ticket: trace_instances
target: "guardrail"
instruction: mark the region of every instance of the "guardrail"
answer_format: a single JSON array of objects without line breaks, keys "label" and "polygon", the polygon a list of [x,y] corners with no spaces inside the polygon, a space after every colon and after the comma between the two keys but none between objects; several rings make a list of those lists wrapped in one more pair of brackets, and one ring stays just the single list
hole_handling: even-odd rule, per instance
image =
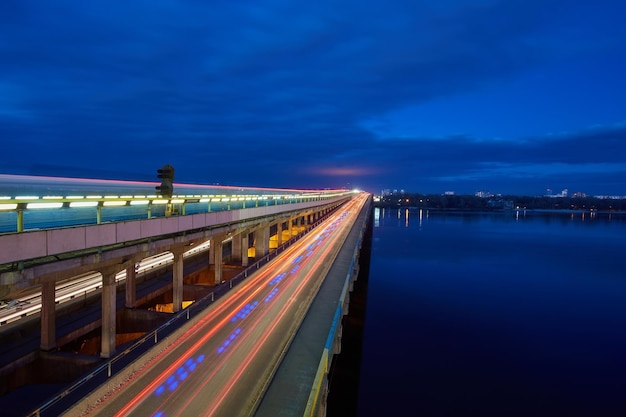
[{"label": "guardrail", "polygon": [[70,396],[76,395],[82,398],[88,391],[103,383],[109,378],[123,370],[129,364],[169,335],[178,328],[173,324],[179,324],[180,320],[189,320],[192,313],[200,313],[211,305],[217,299],[225,294],[235,286],[242,282],[263,266],[273,259],[304,236],[322,222],[331,213],[327,214],[312,224],[310,228],[298,234],[269,254],[258,260],[236,275],[228,281],[229,284],[221,284],[218,288],[192,304],[185,309],[173,315],[168,321],[139,339],[121,353],[101,364],[89,373],[29,413],[27,417],[53,415],[59,415],[68,408],[60,402],[66,400],[74,404]]}]

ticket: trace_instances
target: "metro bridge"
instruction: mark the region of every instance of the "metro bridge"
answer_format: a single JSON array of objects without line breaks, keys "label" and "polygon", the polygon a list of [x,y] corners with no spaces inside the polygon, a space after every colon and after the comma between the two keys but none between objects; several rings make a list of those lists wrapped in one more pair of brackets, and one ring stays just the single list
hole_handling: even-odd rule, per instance
[{"label": "metro bridge", "polygon": [[214,269],[214,286],[222,283],[223,247],[227,242],[231,250],[229,262],[239,264],[248,277],[249,260],[260,266],[260,261],[268,262],[273,249],[281,247],[316,222],[359,194],[346,190],[294,190],[175,184],[175,193],[167,199],[153,193],[155,183],[8,176],[0,176],[0,224],[4,233],[0,235],[0,296],[11,302],[14,294],[37,290],[41,300],[41,351],[54,351],[57,346],[55,323],[56,307],[60,285],[77,282],[76,278],[89,274],[98,281],[102,299],[102,332],[100,357],[114,361],[116,353],[115,299],[120,274],[124,273],[125,308],[136,308],[136,278],[143,264],[153,257],[168,256],[174,265],[172,283],[173,313],[183,311],[183,258],[196,247],[208,252],[208,262]]},{"label": "metro bridge", "polygon": [[158,217],[168,215],[181,215],[312,201],[346,195],[351,192],[345,189],[317,190],[279,189],[252,187],[239,187],[211,185],[176,184],[176,193],[169,198],[165,198],[156,194],[155,189],[160,183],[149,182],[83,179],[6,175],[0,174],[0,233],[22,232],[28,230],[93,224]]}]

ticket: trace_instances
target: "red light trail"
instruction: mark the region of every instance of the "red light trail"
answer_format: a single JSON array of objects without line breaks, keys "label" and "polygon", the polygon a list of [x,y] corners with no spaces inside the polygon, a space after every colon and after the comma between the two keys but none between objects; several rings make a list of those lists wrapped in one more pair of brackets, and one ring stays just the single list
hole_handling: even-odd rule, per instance
[{"label": "red light trail", "polygon": [[245,415],[251,412],[305,314],[337,252],[367,197],[359,196],[348,203],[315,230],[296,243],[256,274],[244,282],[229,296],[217,302],[193,322],[177,339],[116,392],[105,394],[105,398],[91,413],[120,417],[134,415],[164,417],[188,415],[218,416]]}]

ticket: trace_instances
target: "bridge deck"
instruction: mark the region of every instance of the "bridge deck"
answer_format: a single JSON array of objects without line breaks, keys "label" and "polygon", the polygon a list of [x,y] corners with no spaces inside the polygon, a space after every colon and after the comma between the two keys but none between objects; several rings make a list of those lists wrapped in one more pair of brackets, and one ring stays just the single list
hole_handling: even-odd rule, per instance
[{"label": "bridge deck", "polygon": [[349,273],[352,259],[362,227],[367,217],[369,205],[365,205],[329,271],[325,280],[311,306],[264,396],[254,415],[258,417],[303,416],[308,402],[322,355],[340,299],[343,288]]}]

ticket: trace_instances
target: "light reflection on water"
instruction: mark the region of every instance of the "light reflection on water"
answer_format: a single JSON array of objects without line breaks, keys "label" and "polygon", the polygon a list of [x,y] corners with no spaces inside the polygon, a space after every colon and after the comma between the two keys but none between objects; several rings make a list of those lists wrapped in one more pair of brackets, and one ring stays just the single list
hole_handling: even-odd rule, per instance
[{"label": "light reflection on water", "polygon": [[381,210],[374,214],[375,221],[365,327],[358,415],[475,416],[626,416],[626,256],[626,216],[602,213],[539,213],[521,210],[504,213],[447,213],[404,208]]}]

